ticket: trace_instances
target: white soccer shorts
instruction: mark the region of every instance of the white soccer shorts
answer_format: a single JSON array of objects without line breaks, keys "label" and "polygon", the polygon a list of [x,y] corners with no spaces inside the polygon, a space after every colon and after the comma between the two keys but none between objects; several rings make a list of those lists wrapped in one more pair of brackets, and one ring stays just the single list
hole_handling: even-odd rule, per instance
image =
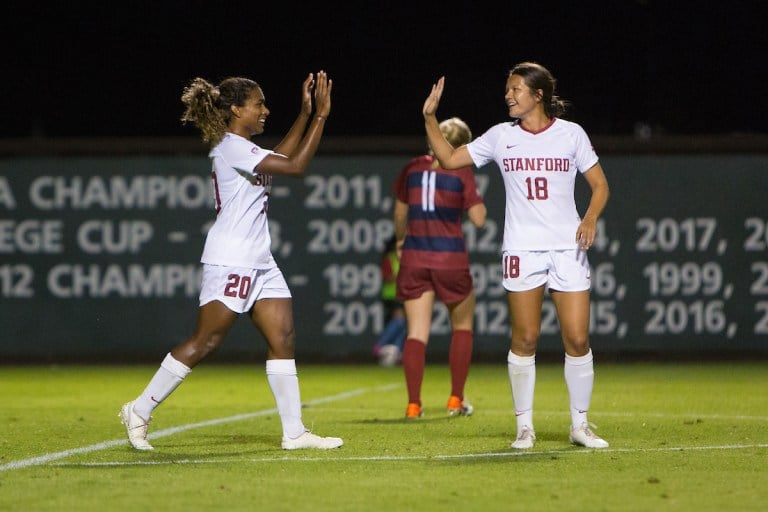
[{"label": "white soccer shorts", "polygon": [[524,251],[504,252],[502,256],[502,283],[505,290],[512,292],[530,290],[545,284],[551,290],[570,292],[589,290],[591,286],[590,269],[586,251],[573,249],[575,250]]},{"label": "white soccer shorts", "polygon": [[265,269],[257,269],[204,264],[201,290],[200,295],[200,307],[214,300],[220,301],[237,314],[249,311],[257,300],[273,298],[291,298],[291,294],[283,275],[277,266]]}]

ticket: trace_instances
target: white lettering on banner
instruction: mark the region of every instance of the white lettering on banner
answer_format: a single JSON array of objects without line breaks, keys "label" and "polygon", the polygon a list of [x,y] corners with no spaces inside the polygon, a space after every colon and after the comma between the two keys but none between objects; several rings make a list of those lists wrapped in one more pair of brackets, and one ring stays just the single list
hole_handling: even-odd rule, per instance
[{"label": "white lettering on banner", "polygon": [[0,220],[0,253],[22,253],[26,254],[41,253],[63,253],[62,233],[63,229],[63,222],[59,220],[47,220],[27,219],[18,222],[13,220]]},{"label": "white lettering on banner", "polygon": [[34,280],[34,271],[31,265],[24,264],[5,264],[0,266],[0,297],[7,298],[31,298],[35,296],[33,284]]},{"label": "white lettering on banner", "polygon": [[29,195],[32,205],[41,210],[66,209],[85,209],[97,207],[108,209],[133,208],[140,209],[171,208],[197,209],[203,207],[213,207],[213,195],[210,178],[194,175],[185,176],[113,176],[109,177],[97,176],[86,177],[78,176],[40,176],[30,184]]},{"label": "white lettering on banner", "polygon": [[53,267],[48,274],[47,282],[50,293],[57,298],[103,298],[108,297],[137,298],[171,298],[180,294],[187,297],[195,297],[199,293],[203,267],[197,264],[180,265],[176,264],[155,264],[147,266],[136,264],[122,266],[114,264],[103,267],[95,264],[87,265],[60,264]]},{"label": "white lettering on banner", "polygon": [[144,244],[152,239],[154,228],[149,222],[140,220],[132,221],[122,221],[118,222],[103,220],[90,220],[85,222],[78,228],[77,235],[78,244],[83,252],[93,254],[110,253],[108,254],[138,253]]},{"label": "white lettering on banner", "polygon": [[1,205],[10,210],[15,209],[16,204],[14,196],[6,177],[0,175],[0,205]]}]

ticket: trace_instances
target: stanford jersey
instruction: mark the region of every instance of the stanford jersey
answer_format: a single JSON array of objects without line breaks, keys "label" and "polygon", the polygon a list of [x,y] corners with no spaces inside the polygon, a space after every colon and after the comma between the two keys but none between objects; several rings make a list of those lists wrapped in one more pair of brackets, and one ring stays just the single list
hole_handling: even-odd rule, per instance
[{"label": "stanford jersey", "polygon": [[433,168],[435,160],[433,156],[422,156],[412,159],[401,172],[394,184],[393,190],[397,199],[408,204],[408,218],[407,233],[404,243],[401,261],[401,266],[415,266],[438,269],[468,268],[469,261],[462,231],[463,211],[483,201],[475,183],[473,170],[469,167],[451,171],[446,171],[439,167]]},{"label": "stanford jersey", "polygon": [[467,145],[468,150],[474,164],[479,167],[495,160],[504,181],[506,195],[503,251],[528,250],[562,250],[577,249],[576,232],[580,223],[580,217],[575,206],[574,191],[575,180],[578,172],[585,172],[598,163],[598,158],[585,132],[578,124],[555,118],[547,128],[537,133],[528,132],[518,125],[510,123],[500,123]]},{"label": "stanford jersey", "polygon": [[217,217],[207,236],[201,261],[208,264],[259,269],[267,268],[275,265],[271,252],[271,242],[267,220],[267,204],[273,176],[257,173],[254,168],[273,151],[262,149],[248,140],[232,133],[226,133],[224,137],[210,152],[209,156],[212,161],[212,175]]}]

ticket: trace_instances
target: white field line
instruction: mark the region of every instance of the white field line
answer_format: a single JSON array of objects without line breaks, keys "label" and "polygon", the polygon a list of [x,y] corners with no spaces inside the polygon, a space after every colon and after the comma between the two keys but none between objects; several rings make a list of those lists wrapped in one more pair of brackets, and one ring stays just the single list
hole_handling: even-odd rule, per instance
[{"label": "white field line", "polygon": [[[24,459],[0,465],[0,472],[10,470],[45,464],[60,459],[74,455],[93,452],[127,444],[127,438],[99,443],[93,445],[46,454],[32,458]],[[148,439],[156,439],[169,436],[184,431],[254,418],[278,413],[276,408],[264,410],[222,418],[178,426],[157,431],[148,435]],[[400,387],[398,383],[372,388],[363,388],[304,402],[308,405],[316,405],[345,399],[367,393],[387,391]]]},{"label": "white field line", "polygon": [[[590,412],[590,421],[595,417],[640,418],[678,418],[688,420],[702,419],[721,420],[752,421],[764,421],[768,422],[768,416],[742,415],[704,414],[694,412],[684,413],[627,412],[612,412],[597,410]],[[510,404],[509,408],[504,409],[500,408],[486,409],[487,408],[476,409],[474,415],[477,416],[509,416],[514,418],[514,410]],[[571,416],[567,408],[559,411],[541,411],[535,410],[535,416],[539,418],[543,417],[558,416]],[[332,410],[339,412],[360,412],[362,408],[351,408],[333,407]],[[430,407],[427,404],[425,416],[431,418],[429,411]]]},{"label": "white field line", "polygon": [[398,462],[421,461],[435,461],[465,459],[505,458],[539,456],[591,454],[639,453],[662,452],[676,452],[717,450],[762,449],[768,448],[768,444],[753,444],[749,445],[688,446],[656,448],[596,449],[571,448],[566,450],[556,450],[538,451],[532,450],[465,454],[409,456],[335,457],[291,457],[285,456],[269,458],[221,459],[189,459],[162,461],[129,461],[69,463],[54,463],[50,466],[79,467],[109,467],[155,465],[203,464],[259,463],[282,462],[323,462],[327,463],[331,461],[356,462]]}]

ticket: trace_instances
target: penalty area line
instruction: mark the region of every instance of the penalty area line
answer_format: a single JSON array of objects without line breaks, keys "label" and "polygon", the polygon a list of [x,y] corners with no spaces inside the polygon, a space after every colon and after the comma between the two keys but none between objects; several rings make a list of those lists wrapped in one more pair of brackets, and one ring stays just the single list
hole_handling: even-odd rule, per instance
[{"label": "penalty area line", "polygon": [[[57,460],[75,455],[89,453],[127,444],[127,439],[122,439],[102,442],[93,445],[56,452],[11,462],[0,465],[0,472],[46,464]],[[148,435],[147,439],[158,439],[189,430],[249,419],[278,413],[276,407],[264,410],[178,426],[157,431]],[[388,391],[399,388],[400,384],[389,384],[373,388],[363,388],[352,390],[329,396],[303,402],[303,405],[317,405],[342,400],[371,392],[379,392]]]}]

